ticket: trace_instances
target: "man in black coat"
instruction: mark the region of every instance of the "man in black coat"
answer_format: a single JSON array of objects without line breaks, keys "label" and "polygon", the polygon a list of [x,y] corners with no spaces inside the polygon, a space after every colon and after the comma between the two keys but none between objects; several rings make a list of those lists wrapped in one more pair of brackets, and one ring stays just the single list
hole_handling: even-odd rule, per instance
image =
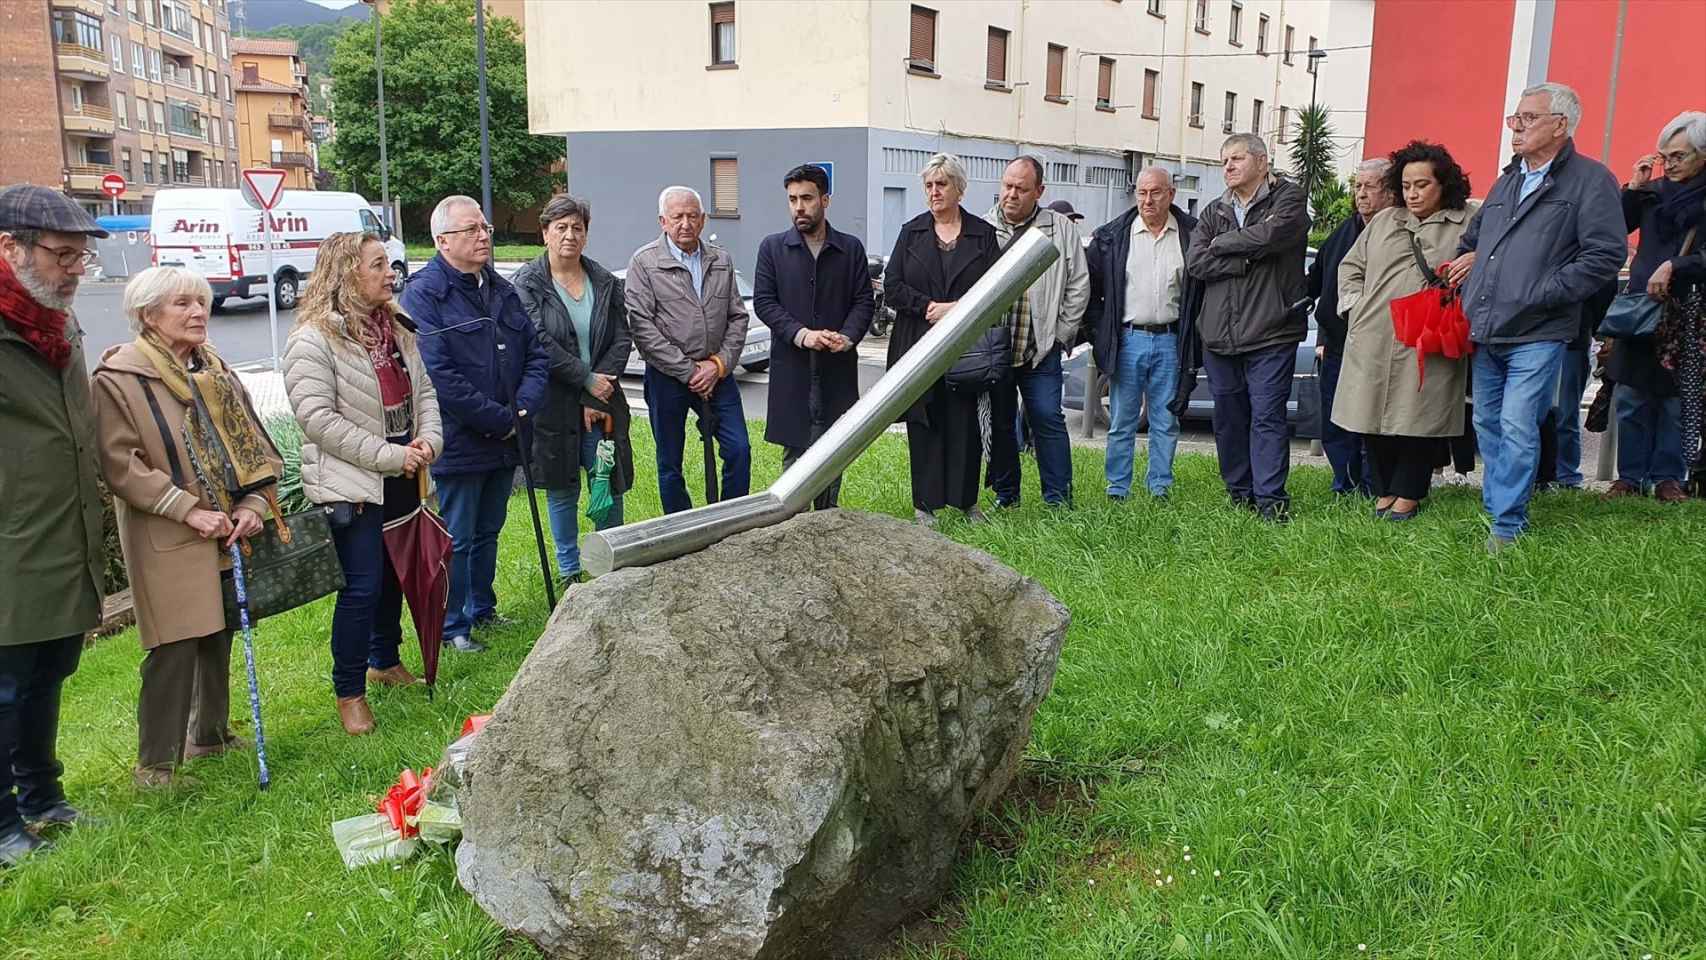
[{"label": "man in black coat", "polygon": [[[768,410],[765,439],[784,448],[784,470],[792,466],[829,426],[857,401],[859,394],[857,344],[865,334],[873,314],[874,300],[865,248],[857,238],[829,227],[830,186],[825,169],[808,163],[790,170],[783,179],[794,228],[764,238],[757,253],[753,311],[772,331]],[[812,503],[817,510],[837,506],[840,483],[839,476]]]},{"label": "man in black coat", "polygon": [[1360,436],[1342,429],[1331,421],[1332,411],[1349,324],[1339,311],[1337,278],[1340,265],[1372,216],[1397,202],[1384,182],[1391,163],[1383,157],[1363,161],[1357,168],[1354,183],[1354,211],[1322,244],[1308,272],[1308,295],[1314,299],[1318,333],[1316,356],[1320,362],[1321,428],[1322,446],[1333,472],[1332,493],[1340,494],[1360,493],[1371,496],[1371,482]]}]

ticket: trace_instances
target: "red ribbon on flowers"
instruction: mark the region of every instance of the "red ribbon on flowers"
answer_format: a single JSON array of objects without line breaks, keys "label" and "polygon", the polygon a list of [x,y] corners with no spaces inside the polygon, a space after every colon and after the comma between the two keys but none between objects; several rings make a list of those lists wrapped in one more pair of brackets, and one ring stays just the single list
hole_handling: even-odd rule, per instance
[{"label": "red ribbon on flowers", "polygon": [[468,716],[461,730],[460,736],[466,736],[470,734],[479,732],[483,727],[491,718],[491,714],[484,714],[482,715],[472,715]]},{"label": "red ribbon on flowers", "polygon": [[385,817],[404,839],[418,835],[418,829],[407,821],[412,817],[417,817],[425,801],[426,794],[425,783],[432,776],[432,768],[428,767],[418,776],[410,769],[406,768],[402,770],[396,783],[389,788],[376,807],[377,812]]}]

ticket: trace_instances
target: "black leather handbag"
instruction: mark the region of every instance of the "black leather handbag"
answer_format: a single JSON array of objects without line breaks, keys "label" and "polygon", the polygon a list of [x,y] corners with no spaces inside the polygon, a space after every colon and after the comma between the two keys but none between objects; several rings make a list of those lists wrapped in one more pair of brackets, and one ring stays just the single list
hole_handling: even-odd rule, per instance
[{"label": "black leather handbag", "polygon": [[1012,381],[1012,332],[1004,315],[961,355],[944,375],[948,387],[958,393],[977,394],[989,392]]}]

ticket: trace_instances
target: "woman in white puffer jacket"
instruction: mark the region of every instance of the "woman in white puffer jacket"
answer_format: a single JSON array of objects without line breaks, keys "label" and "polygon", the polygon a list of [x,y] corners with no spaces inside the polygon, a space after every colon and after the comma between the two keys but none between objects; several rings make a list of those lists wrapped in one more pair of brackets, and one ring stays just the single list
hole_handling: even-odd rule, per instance
[{"label": "woman in white puffer jacket", "polygon": [[418,681],[400,662],[402,594],[383,542],[383,523],[411,513],[419,504],[417,473],[429,465],[444,447],[436,394],[420,356],[411,326],[392,302],[393,274],[381,240],[369,233],[339,233],[324,241],[282,363],[289,401],[305,437],[300,461],[306,498],[326,509],[347,585],[338,595],[331,625],[332,679],[341,723],[350,735],[370,733],[375,724],[366,697],[367,682],[404,686]]}]

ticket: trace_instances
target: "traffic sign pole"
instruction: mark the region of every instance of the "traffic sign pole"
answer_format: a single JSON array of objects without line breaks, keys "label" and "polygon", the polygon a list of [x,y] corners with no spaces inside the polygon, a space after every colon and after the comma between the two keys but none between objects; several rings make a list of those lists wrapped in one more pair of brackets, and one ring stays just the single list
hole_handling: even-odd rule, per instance
[{"label": "traffic sign pole", "polygon": [[278,323],[276,297],[276,268],[272,210],[281,198],[286,172],[278,169],[257,168],[242,170],[239,190],[244,200],[252,206],[260,210],[266,251],[266,285],[273,366],[275,372],[281,368],[278,340]]},{"label": "traffic sign pole", "polygon": [[273,366],[275,373],[281,369],[278,336],[278,319],[276,301],[276,284],[275,259],[272,225],[272,216],[269,210],[263,210],[261,215],[263,220],[266,249],[267,279],[266,285]]}]

